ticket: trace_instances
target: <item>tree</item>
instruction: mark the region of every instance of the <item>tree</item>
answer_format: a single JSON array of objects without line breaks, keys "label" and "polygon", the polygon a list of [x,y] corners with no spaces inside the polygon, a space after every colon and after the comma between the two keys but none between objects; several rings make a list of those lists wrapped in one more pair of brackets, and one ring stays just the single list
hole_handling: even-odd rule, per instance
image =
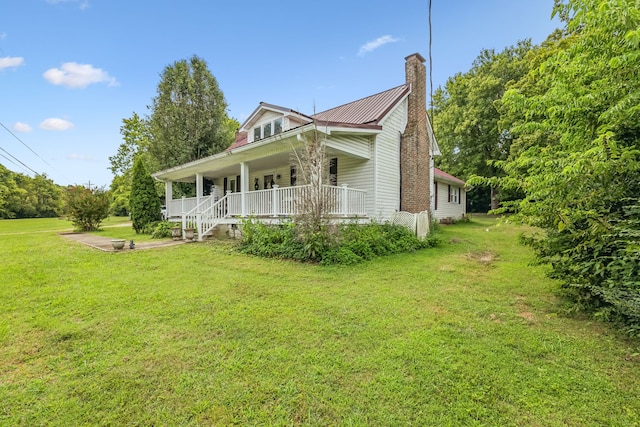
[{"label": "tree", "polygon": [[[448,172],[466,179],[473,175],[494,176],[500,171],[491,162],[506,159],[511,142],[511,136],[508,131],[499,127],[500,115],[495,105],[496,101],[500,100],[509,84],[518,80],[528,71],[527,54],[533,49],[529,40],[521,42],[498,53],[493,50],[483,50],[474,62],[471,70],[466,73],[459,73],[447,80],[445,87],[437,89],[433,101],[434,127],[443,156],[436,159],[437,165]],[[490,201],[492,210],[497,208],[497,195],[495,187],[491,187]]]},{"label": "tree", "polygon": [[13,172],[0,165],[0,218],[38,218],[59,216],[63,210],[63,190],[44,174],[38,174],[33,178],[23,174]]},{"label": "tree", "polygon": [[130,204],[132,224],[134,229],[137,233],[143,232],[146,226],[153,223],[161,220],[160,202],[158,197],[153,179],[147,171],[141,158],[137,158],[134,163],[132,179],[132,186],[130,198]]},{"label": "tree", "polygon": [[640,236],[640,104],[640,79],[636,76],[640,65],[640,10],[636,0],[569,0],[556,2],[555,11],[567,22],[563,36],[551,41],[539,65],[532,69],[524,81],[505,93],[502,104],[506,115],[517,118],[511,131],[515,138],[510,157],[499,165],[507,175],[499,181],[500,186],[520,189],[525,195],[517,204],[518,216],[530,224],[540,227],[544,232],[528,239],[542,261],[551,263],[553,277],[559,278],[578,308],[591,308],[602,318],[624,321],[630,333],[640,334],[640,251],[637,246]]},{"label": "tree", "polygon": [[162,73],[156,96],[153,100],[149,120],[152,138],[149,149],[159,168],[164,169],[215,154],[227,148],[233,141],[236,129],[234,121],[229,119],[226,112],[227,104],[215,78],[208,69],[205,60],[193,55],[189,60],[177,61],[166,67]]},{"label": "tree", "polygon": [[153,157],[149,154],[149,148],[151,137],[149,122],[134,112],[131,118],[125,118],[121,127],[120,132],[123,137],[123,143],[121,143],[116,154],[108,158],[111,164],[110,170],[115,175],[110,187],[113,197],[112,201],[111,212],[116,215],[127,215],[129,211],[129,202],[131,191],[132,171],[135,158],[140,158],[145,164],[147,170],[157,169],[157,163]]},{"label": "tree", "polygon": [[91,190],[81,186],[70,186],[67,190],[67,213],[74,226],[83,231],[93,231],[98,229],[102,221],[108,217],[110,201],[109,194],[102,188],[98,188]]}]

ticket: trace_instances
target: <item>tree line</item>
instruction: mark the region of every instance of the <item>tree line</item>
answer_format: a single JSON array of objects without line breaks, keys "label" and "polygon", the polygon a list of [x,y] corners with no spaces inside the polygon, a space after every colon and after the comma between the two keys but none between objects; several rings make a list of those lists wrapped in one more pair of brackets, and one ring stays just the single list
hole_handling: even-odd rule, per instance
[{"label": "tree line", "polygon": [[64,187],[58,186],[44,174],[38,174],[33,177],[11,171],[0,164],[0,218],[4,219],[15,218],[35,218],[58,217],[64,213]]},{"label": "tree line", "polygon": [[640,10],[637,0],[556,0],[552,15],[559,17],[563,25],[538,46],[522,42],[499,53],[489,50],[482,52],[469,72],[453,76],[436,93],[433,105],[434,127],[444,155],[439,162],[445,169],[467,179],[469,184],[489,190],[491,198],[480,203],[540,229],[522,239],[534,248],[539,260],[551,266],[551,275],[560,281],[575,310],[587,309],[599,318],[618,322],[631,334],[640,335],[640,88]]}]

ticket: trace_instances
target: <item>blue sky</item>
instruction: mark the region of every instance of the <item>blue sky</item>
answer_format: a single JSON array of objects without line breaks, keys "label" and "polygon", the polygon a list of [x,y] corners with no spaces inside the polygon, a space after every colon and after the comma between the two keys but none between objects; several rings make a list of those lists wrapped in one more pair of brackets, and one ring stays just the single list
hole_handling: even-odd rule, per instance
[{"label": "blue sky", "polygon": [[[33,170],[46,174],[58,184],[110,184],[109,159],[121,142],[120,125],[135,112],[146,116],[164,66],[196,54],[206,60],[226,97],[229,114],[241,122],[263,101],[312,113],[358,99],[404,83],[404,57],[415,52],[428,56],[428,0],[306,1],[277,0],[272,2],[255,1],[157,0],[5,0],[0,9],[0,121],[29,148],[0,126],[0,163],[14,171],[31,174],[29,170],[6,159],[9,153]],[[499,50],[528,37],[538,44],[560,24],[550,20],[553,0],[433,0],[433,89],[458,72],[465,72],[483,47]]]}]

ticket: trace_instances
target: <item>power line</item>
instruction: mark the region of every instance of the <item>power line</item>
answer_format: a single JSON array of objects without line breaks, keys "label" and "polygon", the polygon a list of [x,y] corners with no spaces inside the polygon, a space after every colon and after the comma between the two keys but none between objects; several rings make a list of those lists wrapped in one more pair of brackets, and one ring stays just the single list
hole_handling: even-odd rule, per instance
[{"label": "power line", "polygon": [[432,74],[433,74],[432,45],[432,0],[429,0],[428,5],[428,15],[429,37],[429,69],[430,91],[430,102],[431,106],[430,111],[430,120],[433,132],[436,133],[433,129],[434,124],[433,123],[433,79]]},{"label": "power line", "polygon": [[13,160],[1,153],[0,152],[0,156],[4,158],[13,164],[27,173],[29,173],[26,169],[17,163],[13,161]]},{"label": "power line", "polygon": [[[18,159],[7,151],[1,147],[0,146],[0,150],[1,150],[8,155],[13,159],[32,172],[36,175],[38,175],[38,172],[37,172]],[[4,157],[6,158],[7,157],[3,155],[3,157]]]},{"label": "power line", "polygon": [[1,122],[0,121],[0,126],[1,126],[10,134],[35,155],[52,169],[62,175],[62,177],[68,180],[68,178],[61,173],[52,165],[44,159],[29,146],[16,135]]},{"label": "power line", "polygon": [[1,122],[0,121],[0,126],[1,126],[15,138],[41,160],[49,166],[54,169],[56,169],[54,167],[45,160],[39,155],[30,147],[17,136]]}]

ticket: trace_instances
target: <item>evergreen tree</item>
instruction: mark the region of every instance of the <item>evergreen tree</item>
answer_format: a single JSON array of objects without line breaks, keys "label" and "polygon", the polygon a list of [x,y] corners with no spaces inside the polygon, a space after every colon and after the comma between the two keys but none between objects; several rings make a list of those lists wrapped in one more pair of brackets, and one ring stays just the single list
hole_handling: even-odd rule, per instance
[{"label": "evergreen tree", "polygon": [[155,222],[160,221],[161,217],[160,204],[153,179],[147,171],[141,158],[136,158],[133,168],[132,185],[130,199],[130,211],[134,230],[138,233],[143,232],[146,226]]}]

